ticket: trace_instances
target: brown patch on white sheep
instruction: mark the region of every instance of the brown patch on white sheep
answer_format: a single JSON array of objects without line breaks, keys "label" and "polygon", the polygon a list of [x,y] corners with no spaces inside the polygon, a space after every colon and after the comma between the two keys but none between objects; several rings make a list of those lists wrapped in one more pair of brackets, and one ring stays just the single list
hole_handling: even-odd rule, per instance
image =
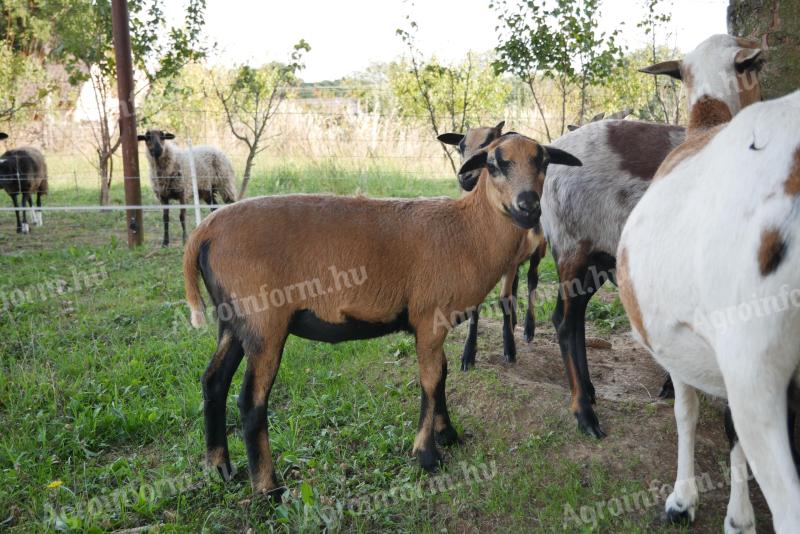
[{"label": "brown patch on white sheep", "polygon": [[702,97],[693,105],[690,113],[689,130],[691,132],[715,127],[721,124],[726,124],[732,120],[733,115],[728,105],[720,100],[707,96]]},{"label": "brown patch on white sheep", "polygon": [[623,249],[618,260],[617,268],[617,272],[619,287],[621,301],[629,317],[632,327],[638,332],[646,346],[650,349],[650,343],[648,335],[644,325],[643,319],[640,307],[637,299],[635,290],[629,276],[628,253],[627,249]]},{"label": "brown patch on white sheep", "polygon": [[669,154],[659,168],[654,178],[654,181],[660,179],[669,174],[679,165],[686,160],[696,155],[706,147],[722,129],[726,125],[722,124],[707,130],[702,130],[689,135],[685,141]]},{"label": "brown patch on white sheep", "polygon": [[765,277],[775,272],[781,264],[785,256],[786,250],[786,243],[777,228],[763,230],[758,253],[758,262],[761,275]]},{"label": "brown patch on white sheep", "polygon": [[800,194],[800,147],[795,151],[794,158],[794,164],[787,179],[784,183],[784,190],[786,194],[793,196]]},{"label": "brown patch on white sheep", "polygon": [[682,132],[683,128],[676,126],[667,126],[651,123],[635,121],[621,121],[614,123],[609,123],[607,130],[607,141],[612,150],[620,157],[620,168],[634,176],[643,180],[649,180],[653,178],[660,164],[673,148],[672,135],[676,132]]}]

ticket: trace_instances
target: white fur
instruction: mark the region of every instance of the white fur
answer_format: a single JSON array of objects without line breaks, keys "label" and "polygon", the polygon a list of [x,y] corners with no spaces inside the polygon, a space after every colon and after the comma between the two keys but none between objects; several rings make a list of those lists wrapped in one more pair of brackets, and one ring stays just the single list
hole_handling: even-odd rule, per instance
[{"label": "white fur", "polygon": [[[703,150],[682,162],[650,187],[631,215],[624,228],[617,257],[628,254],[628,279],[623,289],[636,295],[649,348],[657,361],[671,373],[675,387],[679,441],[678,484],[667,505],[692,505],[693,489],[681,481],[694,475],[694,458],[696,389],[728,399],[743,454],[750,464],[772,511],[774,526],[779,534],[800,530],[800,484],[791,455],[787,425],[787,390],[800,365],[800,308],[793,306],[769,313],[738,314],[738,309],[800,287],[800,199],[786,194],[784,187],[800,145],[800,91],[779,100],[755,104],[741,111]],[[736,84],[724,83],[725,62],[733,63],[730,42],[718,36],[710,43],[727,50],[716,52],[704,44],[683,63],[691,66],[696,82],[688,97],[690,104],[707,94],[727,102],[734,114],[739,108],[724,88],[735,89]],[[786,246],[785,257],[776,271],[765,276],[760,270],[758,256],[764,230],[779,229]],[[746,531],[752,512],[744,483],[733,484],[725,530],[731,518]],[[732,463],[742,465],[744,458],[735,447],[731,454]]]}]

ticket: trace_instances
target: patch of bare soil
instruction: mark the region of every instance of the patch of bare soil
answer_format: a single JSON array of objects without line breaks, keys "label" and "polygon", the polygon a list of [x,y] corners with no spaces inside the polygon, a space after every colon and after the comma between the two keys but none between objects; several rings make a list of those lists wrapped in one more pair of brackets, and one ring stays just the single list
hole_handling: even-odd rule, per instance
[{"label": "patch of bare soil", "polygon": [[[596,440],[579,434],[576,422],[569,410],[570,392],[553,326],[539,322],[534,341],[529,344],[524,341],[520,326],[516,330],[518,355],[516,364],[507,364],[503,361],[501,323],[481,318],[477,367],[491,367],[497,370],[502,383],[511,392],[525,392],[523,403],[503,415],[503,403],[490,389],[471,387],[469,393],[456,391],[453,405],[460,412],[485,419],[511,443],[520,442],[545,425],[545,420],[555,418],[575,429],[574,439],[558,453],[577,463],[600,462],[609,473],[618,473],[623,480],[640,480],[646,487],[655,481],[670,485],[674,483],[677,461],[677,439],[672,403],[656,399],[666,375],[652,357],[627,334],[600,336],[587,325],[587,336],[603,339],[611,343],[611,350],[588,348],[588,362],[597,397],[596,411],[607,436],[604,440]],[[713,399],[702,399],[696,451],[696,474],[707,474],[712,483],[712,490],[701,494],[696,522],[690,527],[693,533],[717,533],[721,531],[729,494],[726,480],[729,448],[723,425],[723,403]],[[771,517],[756,482],[751,481],[751,493],[759,532],[772,532]],[[460,328],[452,338],[458,344],[463,343],[466,329]],[[666,525],[657,517],[651,526],[658,531],[666,530]]]}]

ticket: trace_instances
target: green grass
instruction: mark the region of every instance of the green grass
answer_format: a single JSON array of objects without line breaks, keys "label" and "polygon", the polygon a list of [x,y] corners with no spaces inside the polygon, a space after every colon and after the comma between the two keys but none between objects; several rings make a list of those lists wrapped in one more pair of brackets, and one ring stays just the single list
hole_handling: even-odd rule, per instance
[{"label": "green grass", "polygon": [[[601,462],[585,465],[563,455],[576,436],[571,416],[550,415],[539,427],[523,429],[521,435],[506,434],[506,422],[519,404],[536,402],[527,391],[507,388],[495,369],[483,369],[451,379],[447,388],[467,405],[479,397],[495,408],[491,414],[454,407],[456,427],[475,433],[467,443],[448,452],[448,469],[434,478],[420,472],[410,454],[418,415],[418,390],[413,344],[403,334],[370,341],[329,345],[290,338],[270,404],[270,434],[279,477],[291,490],[287,502],[277,506],[252,495],[245,475],[227,484],[205,473],[200,377],[214,348],[214,332],[186,328],[179,248],[159,249],[160,215],[152,212],[146,217],[147,247],[130,252],[125,245],[123,218],[119,213],[45,214],[46,226],[24,239],[15,235],[7,215],[0,226],[0,297],[15,303],[4,307],[0,321],[0,520],[17,532],[59,530],[94,532],[148,526],[168,532],[225,531],[374,531],[427,532],[458,531],[462,523],[509,531],[561,530],[565,508],[641,489],[632,473],[620,477]],[[454,179],[411,180],[401,173],[287,165],[255,177],[250,194],[325,191],[344,194],[362,192],[377,196],[457,195]],[[645,532],[657,510],[644,514],[603,517],[588,531]],[[241,370],[231,390],[228,409],[232,460],[241,471],[246,465],[235,400],[241,379]],[[589,313],[602,329],[618,329],[623,323],[620,304],[598,304]],[[52,191],[51,204],[94,203],[95,190],[81,187]],[[387,502],[366,514],[355,513],[359,499],[374,498],[385,494]],[[551,257],[542,263],[542,285],[557,282]],[[464,478],[462,465],[479,466],[480,481]],[[552,311],[553,299],[536,302],[540,320]],[[460,347],[454,342],[447,347],[453,369]],[[58,279],[63,279],[62,293],[46,292]],[[118,183],[111,197],[121,203],[122,193]],[[16,299],[12,289],[23,288],[27,296]],[[88,284],[82,276],[96,275]]]}]

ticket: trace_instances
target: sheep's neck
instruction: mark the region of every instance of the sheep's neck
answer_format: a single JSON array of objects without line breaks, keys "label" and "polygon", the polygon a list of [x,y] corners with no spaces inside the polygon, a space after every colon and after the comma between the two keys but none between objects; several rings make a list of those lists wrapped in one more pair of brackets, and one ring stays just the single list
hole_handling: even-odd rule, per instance
[{"label": "sheep's neck", "polygon": [[709,130],[722,124],[726,124],[732,120],[733,115],[728,105],[724,102],[718,99],[705,95],[698,100],[692,107],[690,114],[690,119],[687,132],[689,136]]}]

